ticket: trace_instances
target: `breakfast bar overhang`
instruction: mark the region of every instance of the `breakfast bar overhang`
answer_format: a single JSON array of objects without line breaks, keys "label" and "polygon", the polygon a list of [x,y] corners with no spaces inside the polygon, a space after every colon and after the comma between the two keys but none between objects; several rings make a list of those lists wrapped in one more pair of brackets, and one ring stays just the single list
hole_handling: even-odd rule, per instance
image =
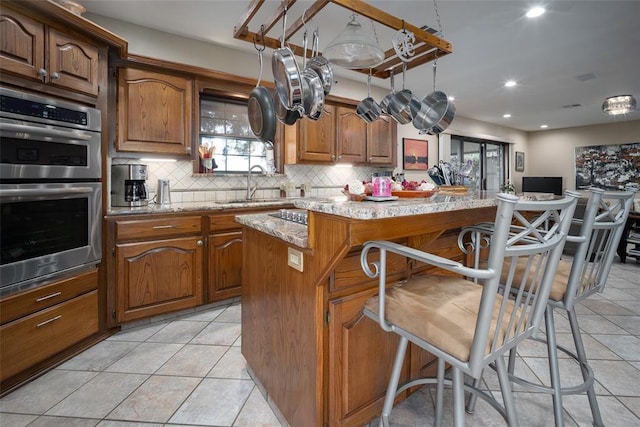
[{"label": "breakfast bar overhang", "polygon": [[[459,196],[436,195],[426,199],[401,199],[389,202],[359,202],[323,199],[296,199],[293,205],[308,212],[308,225],[287,221],[268,214],[244,215],[235,218],[243,227],[242,316],[242,351],[250,372],[274,409],[290,426],[359,426],[368,423],[380,413],[397,344],[396,336],[382,331],[378,324],[362,315],[364,301],[377,292],[377,280],[366,276],[359,265],[362,244],[370,240],[389,240],[459,261],[465,258],[457,243],[459,229],[464,226],[495,219],[495,194],[478,193]],[[427,266],[389,256],[386,274],[390,282],[406,279],[412,275],[428,273]],[[415,347],[408,350],[403,377],[409,378],[436,367],[433,356]]]}]

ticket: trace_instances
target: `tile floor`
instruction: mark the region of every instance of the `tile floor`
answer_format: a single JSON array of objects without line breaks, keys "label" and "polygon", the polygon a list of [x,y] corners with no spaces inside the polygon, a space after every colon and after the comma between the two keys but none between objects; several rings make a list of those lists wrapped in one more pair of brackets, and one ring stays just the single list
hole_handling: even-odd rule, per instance
[{"label": "tile floor", "polygon": [[[281,426],[247,372],[240,350],[240,302],[187,313],[176,317],[129,327],[77,356],[0,400],[0,427],[35,426],[98,426],[102,427],[159,426]],[[607,426],[640,426],[640,264],[631,259],[625,264],[615,263],[605,293],[589,298],[579,309],[579,317],[588,353],[597,378],[596,388],[603,417]],[[431,393],[423,388],[395,407],[392,416],[393,426],[426,426],[433,424],[433,410]],[[528,391],[516,386],[515,395],[522,426],[553,426],[552,404],[549,396]],[[519,348],[518,372],[530,378],[546,378],[546,360],[544,347],[533,342]],[[566,426],[591,426],[591,416],[585,396],[568,396],[564,400]],[[475,414],[467,416],[467,426],[497,426],[506,424],[491,407],[479,400]],[[558,315],[557,326],[561,342],[570,339],[566,318]],[[566,358],[561,361],[561,369],[569,377],[578,374],[576,366]],[[486,373],[485,384],[489,390],[498,390],[497,382],[492,373]],[[445,425],[451,425],[450,400],[445,399]]]}]

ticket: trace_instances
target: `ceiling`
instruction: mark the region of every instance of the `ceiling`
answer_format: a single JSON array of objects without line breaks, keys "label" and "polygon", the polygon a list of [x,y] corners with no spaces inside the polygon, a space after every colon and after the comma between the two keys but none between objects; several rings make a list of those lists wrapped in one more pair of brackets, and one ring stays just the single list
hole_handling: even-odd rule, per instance
[{"label": "ceiling", "polygon": [[[640,109],[624,116],[606,116],[600,108],[607,96],[627,94],[640,98],[640,1],[533,0],[529,1],[438,0],[437,5],[444,39],[452,43],[453,53],[440,59],[437,66],[436,88],[454,97],[458,115],[527,131],[540,131],[543,124],[553,129],[640,119]],[[253,45],[233,38],[234,27],[246,10],[251,0],[80,0],[88,12],[171,33],[255,53]],[[379,9],[419,26],[426,25],[438,29],[438,24],[433,2],[425,0],[368,1]],[[346,9],[330,4],[307,24],[309,29],[320,28],[320,51],[344,28],[351,14]],[[406,86],[420,98],[433,91],[433,66],[429,63],[406,72]],[[268,0],[251,22],[248,29],[256,32],[273,14],[281,2]],[[377,23],[374,27],[383,49],[390,49],[393,32]],[[313,2],[300,0],[290,9],[290,24]],[[335,66],[335,75],[365,82],[367,76]],[[548,11],[540,17],[531,19],[524,16],[528,7],[542,3]],[[279,23],[267,35],[276,38],[280,36],[282,28]],[[373,79],[374,85],[389,89],[389,80]],[[511,79],[517,81],[516,87],[506,88],[504,82]],[[368,19],[360,18],[363,28],[372,29]],[[292,37],[292,43],[301,44],[301,32]],[[396,78],[396,89],[402,86],[402,78]]]}]

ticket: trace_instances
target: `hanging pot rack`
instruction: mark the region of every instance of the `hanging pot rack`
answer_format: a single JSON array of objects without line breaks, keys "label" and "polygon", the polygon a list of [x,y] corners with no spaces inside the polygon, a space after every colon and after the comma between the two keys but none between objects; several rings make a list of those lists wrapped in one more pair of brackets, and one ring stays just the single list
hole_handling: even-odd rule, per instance
[{"label": "hanging pot rack", "polygon": [[[447,41],[421,28],[415,26],[402,19],[387,13],[361,0],[317,0],[311,5],[286,29],[284,38],[286,42],[329,3],[334,4],[397,31],[404,29],[414,34],[416,40],[415,47],[415,54],[410,62],[406,63],[407,70],[414,68],[440,58],[452,52],[452,45]],[[286,8],[289,13],[296,0],[283,1],[268,21],[257,27],[261,28],[260,33],[250,31],[249,26],[250,22],[263,5],[266,0],[252,0],[245,13],[240,19],[234,28],[234,38],[252,43],[258,40],[267,47],[277,50],[281,44],[281,39],[264,35],[270,31],[282,17]],[[385,58],[383,63],[371,69],[372,76],[385,79],[390,77],[393,69],[403,62],[392,48],[385,51]],[[288,45],[296,55],[303,56],[304,52],[302,47],[288,42]],[[369,75],[369,69],[356,69],[355,71]]]}]

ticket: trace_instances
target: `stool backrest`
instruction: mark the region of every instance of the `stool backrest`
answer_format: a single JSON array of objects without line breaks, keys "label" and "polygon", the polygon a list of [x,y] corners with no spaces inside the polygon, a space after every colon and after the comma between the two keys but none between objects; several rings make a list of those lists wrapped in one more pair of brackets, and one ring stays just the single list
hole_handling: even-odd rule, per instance
[{"label": "stool backrest", "polygon": [[595,292],[600,292],[604,289],[617,247],[623,232],[633,201],[634,193],[621,191],[615,192],[609,192],[593,188],[582,219],[573,219],[574,223],[581,224],[579,236],[569,236],[568,241],[579,242],[574,256],[565,294],[564,305],[568,308]]},{"label": "stool backrest", "polygon": [[537,332],[542,319],[556,271],[579,196],[579,193],[569,192],[561,199],[541,201],[518,200],[512,215],[501,217],[500,204],[490,239],[487,269],[498,273],[486,280],[480,280],[483,289],[469,363],[472,371],[482,370],[488,359],[494,359]]}]

